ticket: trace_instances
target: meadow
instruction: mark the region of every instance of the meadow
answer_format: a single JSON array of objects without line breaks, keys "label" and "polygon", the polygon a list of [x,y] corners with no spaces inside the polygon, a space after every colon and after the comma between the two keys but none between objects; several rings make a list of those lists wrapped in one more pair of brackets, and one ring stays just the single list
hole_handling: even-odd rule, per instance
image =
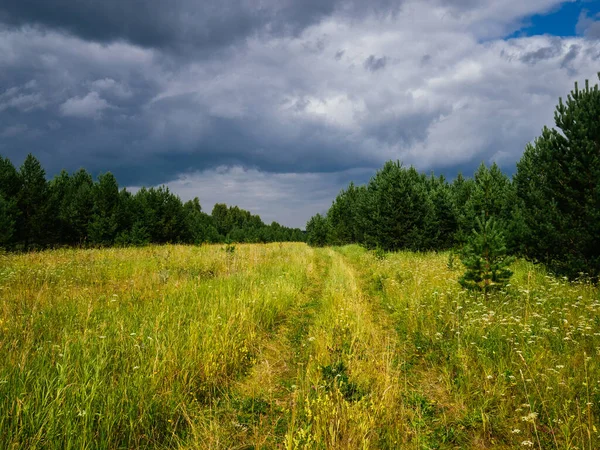
[{"label": "meadow", "polygon": [[600,289],[585,281],[569,282],[523,260],[515,262],[509,287],[486,298],[462,289],[457,281],[462,272],[459,261],[449,265],[448,253],[400,253],[376,254],[357,246],[318,248],[289,243],[269,244],[178,246],[171,245],[121,249],[70,249],[21,254],[0,254],[0,449],[156,448],[263,449],[405,449],[595,449],[600,447]]}]

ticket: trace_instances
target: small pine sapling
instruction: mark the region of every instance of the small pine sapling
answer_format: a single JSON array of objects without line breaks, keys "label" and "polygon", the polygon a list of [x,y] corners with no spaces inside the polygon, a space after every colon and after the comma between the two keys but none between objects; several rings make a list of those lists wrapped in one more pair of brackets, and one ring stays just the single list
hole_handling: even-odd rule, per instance
[{"label": "small pine sapling", "polygon": [[497,227],[496,223],[492,217],[487,218],[483,215],[476,218],[476,226],[473,230],[462,252],[461,260],[466,270],[458,282],[466,289],[483,292],[486,298],[489,292],[506,286],[513,273],[507,268],[515,259],[506,254],[506,247],[502,233]]}]

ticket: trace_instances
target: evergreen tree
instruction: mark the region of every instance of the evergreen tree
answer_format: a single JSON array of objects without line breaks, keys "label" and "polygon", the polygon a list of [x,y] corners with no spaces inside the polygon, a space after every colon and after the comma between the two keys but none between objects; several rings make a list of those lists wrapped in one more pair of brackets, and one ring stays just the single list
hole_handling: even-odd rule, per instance
[{"label": "evergreen tree", "polygon": [[68,173],[64,169],[48,183],[49,195],[49,201],[52,218],[53,216],[52,231],[52,236],[54,243],[63,243],[68,237],[70,235],[69,224],[62,216],[62,208],[63,200],[67,197],[67,193],[70,183],[70,178]]},{"label": "evergreen tree", "polygon": [[587,80],[585,90],[579,90],[577,84],[564,103],[561,98],[555,112],[555,122],[557,129],[544,128],[540,137],[527,146],[517,168],[515,179],[518,195],[523,203],[524,231],[522,235],[523,249],[528,258],[546,263],[555,272],[575,278],[582,271],[594,277],[600,275],[600,93],[597,84],[591,89]]},{"label": "evergreen tree", "polygon": [[497,223],[493,217],[486,217],[484,212],[480,217],[476,217],[476,225],[463,250],[461,258],[466,270],[459,282],[465,288],[482,292],[487,296],[490,291],[504,287],[513,273],[508,268],[514,259],[506,255],[506,247],[502,233],[498,230]]},{"label": "evergreen tree", "polygon": [[13,238],[15,231],[17,212],[16,203],[12,200],[6,200],[0,192],[0,248],[5,248],[3,249],[11,248],[13,243]]},{"label": "evergreen tree", "polygon": [[21,180],[17,171],[9,159],[0,156],[0,248],[8,249],[14,247],[16,237],[16,229],[20,213],[17,206],[18,195],[21,188]]},{"label": "evergreen tree", "polygon": [[95,245],[108,246],[113,244],[118,232],[118,221],[117,216],[119,200],[119,190],[117,181],[111,173],[99,175],[97,183],[94,184],[92,192],[93,204],[93,213],[88,228],[88,234],[90,242]]},{"label": "evergreen tree", "polygon": [[0,155],[0,193],[6,201],[16,200],[20,190],[22,182],[16,169],[12,163],[8,158],[4,158]]},{"label": "evergreen tree", "polygon": [[474,174],[473,182],[467,199],[462,205],[459,220],[459,224],[461,232],[459,235],[463,240],[469,237],[471,231],[474,227],[476,223],[476,219],[483,213],[486,217],[493,217],[496,221],[497,226],[504,231],[508,230],[512,219],[516,201],[516,194],[510,180],[499,168],[494,162],[489,169],[482,163]]},{"label": "evergreen tree", "polygon": [[357,187],[351,182],[347,189],[341,191],[334,201],[327,214],[330,225],[330,231],[331,235],[329,241],[335,245],[342,245],[356,242],[360,242],[361,238],[359,228],[359,223],[358,216],[360,213],[359,206],[360,198],[364,189]]},{"label": "evergreen tree", "polygon": [[457,215],[451,188],[442,175],[438,179],[432,175],[428,180],[429,195],[433,204],[434,209],[434,213],[431,220],[426,225],[427,233],[431,242],[431,247],[437,249],[446,249],[452,247],[458,226]]},{"label": "evergreen tree", "polygon": [[327,219],[320,214],[317,214],[311,218],[306,225],[307,243],[312,246],[322,247],[328,244],[329,226]]},{"label": "evergreen tree", "polygon": [[20,181],[20,189],[17,195],[17,204],[20,214],[17,223],[17,239],[24,248],[43,247],[49,244],[50,231],[48,225],[51,219],[49,213],[49,196],[48,185],[45,176],[45,172],[40,163],[32,154],[29,154],[20,169],[19,175]]},{"label": "evergreen tree", "polygon": [[427,225],[433,221],[435,213],[434,206],[428,193],[426,178],[421,176],[413,167],[405,169],[400,162],[393,162],[389,161],[370,181],[367,188],[368,193],[363,212],[366,221],[365,232],[365,243],[372,248],[379,247],[387,251],[402,249],[419,250],[431,248],[433,243],[432,237],[427,233]]},{"label": "evergreen tree", "polygon": [[92,177],[83,167],[73,174],[70,179],[70,186],[66,198],[62,199],[60,217],[69,224],[70,235],[66,242],[73,245],[81,245],[88,241],[88,233],[89,225],[92,219],[94,203],[93,192],[94,185]]}]

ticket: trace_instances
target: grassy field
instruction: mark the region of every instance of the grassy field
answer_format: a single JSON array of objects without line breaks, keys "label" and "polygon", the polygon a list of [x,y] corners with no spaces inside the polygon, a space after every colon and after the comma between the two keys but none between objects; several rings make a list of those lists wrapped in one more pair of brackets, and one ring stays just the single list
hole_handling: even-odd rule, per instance
[{"label": "grassy field", "polygon": [[0,448],[107,448],[259,449],[268,448],[364,449],[369,448],[443,449],[474,448],[598,449],[600,440],[600,290],[586,283],[569,283],[523,261],[515,263],[511,286],[485,300],[462,290],[456,281],[462,270],[447,268],[448,254],[397,253],[380,258],[358,247],[314,249],[302,244],[224,246],[158,246],[139,249],[63,250],[0,257]]}]

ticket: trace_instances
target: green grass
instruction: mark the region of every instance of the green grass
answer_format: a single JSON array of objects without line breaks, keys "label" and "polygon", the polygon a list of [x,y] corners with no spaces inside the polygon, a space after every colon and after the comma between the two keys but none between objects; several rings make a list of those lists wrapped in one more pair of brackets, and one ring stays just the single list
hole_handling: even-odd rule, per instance
[{"label": "green grass", "polygon": [[542,268],[518,260],[510,286],[487,300],[459,288],[460,264],[447,268],[448,254],[397,253],[377,256],[357,246],[314,250],[302,244],[263,245],[236,245],[232,252],[221,246],[153,246],[140,249],[62,250],[16,255],[0,255],[0,448],[319,448],[396,448],[423,449],[486,448],[591,449],[600,448],[600,290],[588,283],[570,283],[546,274]]}]

